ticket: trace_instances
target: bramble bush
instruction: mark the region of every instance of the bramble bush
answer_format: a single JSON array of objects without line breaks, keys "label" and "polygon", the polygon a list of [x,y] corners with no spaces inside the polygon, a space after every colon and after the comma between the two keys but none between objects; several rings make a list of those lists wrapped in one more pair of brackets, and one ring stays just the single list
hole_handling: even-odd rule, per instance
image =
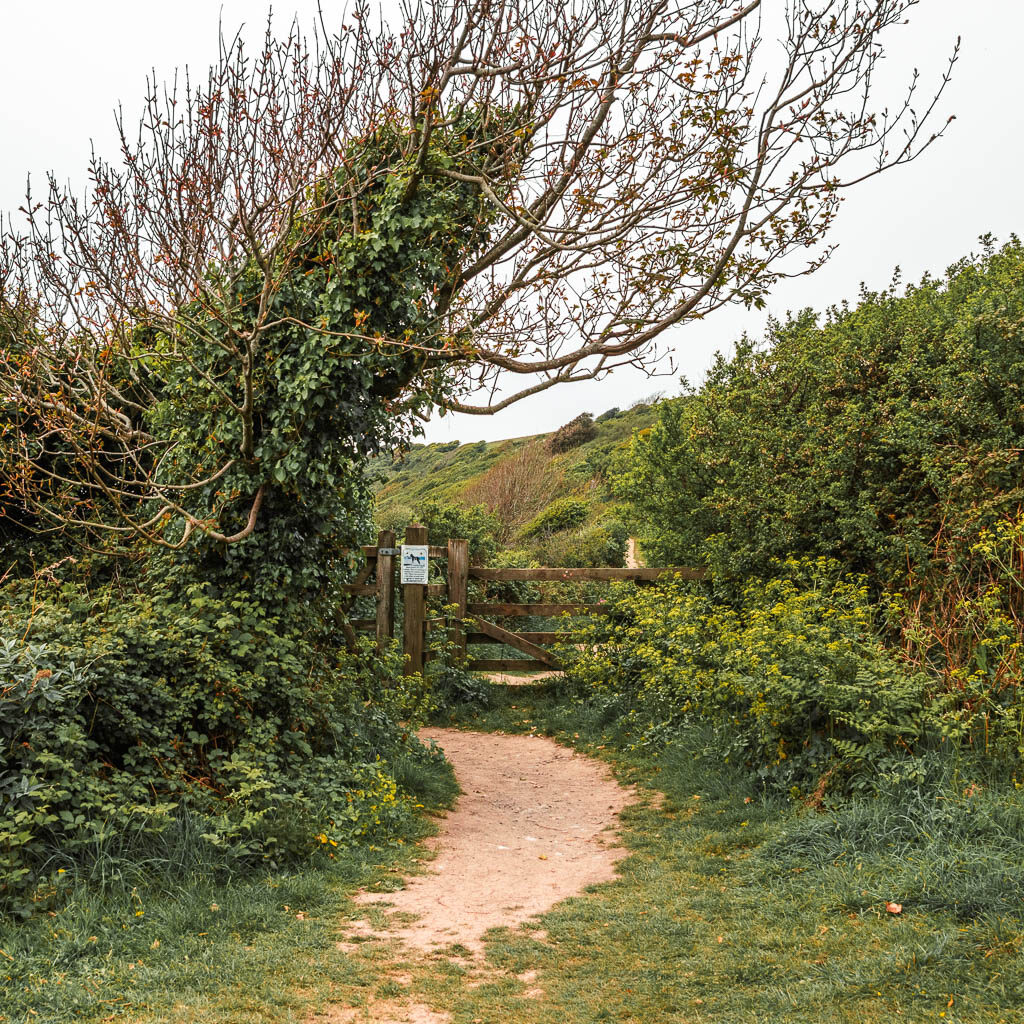
[{"label": "bramble bush", "polygon": [[777,564],[775,577],[747,582],[737,602],[718,601],[710,588],[679,580],[648,588],[615,588],[608,615],[586,628],[576,644],[560,648],[570,686],[613,718],[624,719],[639,731],[640,742],[667,744],[690,722],[711,726],[716,756],[756,772],[768,784],[804,793],[827,780],[836,788],[870,786],[871,777],[893,759],[959,739],[965,727],[963,707],[931,692],[929,675],[907,671],[905,663],[884,648],[877,634],[878,616],[863,579],[843,574],[835,562],[804,559]]},{"label": "bramble bush", "polygon": [[942,680],[942,686],[970,712],[969,746],[1000,763],[1018,766],[1024,764],[1024,684],[1022,656],[1024,649],[1024,514],[1004,517],[974,536],[941,537],[936,552],[961,569],[952,569],[941,585],[927,591],[914,587],[887,595],[890,622],[899,635],[904,658],[915,668],[924,668]]},{"label": "bramble bush", "polygon": [[402,676],[399,652],[379,656],[369,643],[352,655],[318,634],[285,627],[266,607],[217,595],[210,585],[194,584],[182,599],[153,587],[131,596],[65,587],[35,612],[26,642],[8,637],[0,647],[0,909],[26,910],[35,887],[55,870],[85,870],[99,856],[138,859],[146,848],[182,827],[182,819],[226,863],[285,862],[360,842],[385,843],[410,814],[411,800],[396,787],[392,764],[397,758],[428,760],[433,756],[409,733],[434,708],[426,682],[419,676]]}]

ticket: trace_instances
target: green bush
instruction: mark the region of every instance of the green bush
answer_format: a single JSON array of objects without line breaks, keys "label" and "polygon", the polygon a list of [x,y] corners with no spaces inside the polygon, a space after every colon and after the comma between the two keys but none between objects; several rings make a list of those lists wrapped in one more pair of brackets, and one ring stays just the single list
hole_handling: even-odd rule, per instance
[{"label": "green bush", "polygon": [[587,519],[590,513],[590,504],[583,500],[570,497],[558,499],[550,504],[523,528],[521,535],[525,538],[547,535],[581,526]]},{"label": "green bush", "polygon": [[879,642],[875,612],[862,579],[841,575],[835,562],[794,560],[778,566],[776,578],[748,582],[737,604],[718,602],[708,588],[680,581],[645,589],[621,588],[612,602],[612,614],[590,626],[579,642],[562,650],[570,682],[584,695],[641,726],[645,742],[666,743],[687,723],[699,722],[714,728],[714,749],[725,759],[745,766],[773,784],[805,790],[826,778],[856,786],[867,784],[886,759],[961,736],[963,729],[961,710],[931,697],[926,674],[912,673]]},{"label": "green bush", "polygon": [[80,867],[96,856],[135,858],[148,842],[190,817],[202,841],[236,864],[264,860],[279,864],[359,842],[384,841],[410,811],[391,774],[390,761],[419,747],[399,721],[418,722],[433,709],[422,677],[403,677],[397,651],[379,658],[369,642],[355,654],[338,653],[331,638],[303,631],[241,598],[226,599],[209,586],[193,585],[185,600],[174,600],[156,585],[144,596],[89,592],[67,587],[35,612],[27,643],[8,640],[0,648],[0,868],[0,908],[18,909],[48,871]]},{"label": "green bush", "polygon": [[104,809],[86,772],[93,750],[78,708],[88,685],[85,672],[71,661],[59,666],[52,650],[41,644],[24,644],[11,638],[0,639],[0,909],[33,883],[33,866],[42,863],[51,850],[48,837],[69,827],[79,829],[100,812],[97,824],[102,828],[105,811],[118,811],[120,804]]},{"label": "green bush", "polygon": [[765,346],[741,340],[732,359],[718,358],[700,392],[662,403],[654,430],[635,441],[621,486],[645,524],[651,558],[674,565],[712,560],[719,570],[739,576],[765,572],[773,559],[804,555],[833,557],[880,589],[907,579],[970,568],[966,547],[956,542],[1015,514],[1024,499],[1024,249],[1016,239],[1001,250],[955,264],[942,281],[928,278],[899,297],[889,292],[865,294],[857,308],[833,309],[820,327],[811,310],[772,327]]},{"label": "green bush", "polygon": [[[531,581],[489,581],[485,583],[470,581],[471,593],[470,600],[484,600],[497,603],[524,603],[539,602],[541,598],[541,585]],[[535,567],[539,564],[531,551],[519,549],[504,549],[497,554],[491,564],[496,568],[528,568]],[[518,628],[524,628],[520,619],[513,619],[513,628],[518,621]]]},{"label": "green bush", "polygon": [[545,444],[548,451],[555,454],[566,452],[591,440],[597,436],[597,432],[592,415],[588,413],[583,413],[578,416],[551,434],[547,439]]},{"label": "green bush", "polygon": [[380,529],[390,529],[396,533],[397,542],[401,543],[406,527],[413,522],[427,527],[430,545],[445,546],[449,539],[468,539],[471,564],[488,565],[497,553],[497,536],[501,523],[481,504],[470,506],[428,500],[415,508],[403,505],[393,505],[378,510],[377,523]]}]

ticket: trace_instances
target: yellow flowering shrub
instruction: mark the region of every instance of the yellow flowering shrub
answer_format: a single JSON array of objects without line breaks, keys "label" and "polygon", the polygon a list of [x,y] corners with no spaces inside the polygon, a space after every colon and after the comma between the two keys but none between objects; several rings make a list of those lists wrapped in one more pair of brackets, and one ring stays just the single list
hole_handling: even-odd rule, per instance
[{"label": "yellow flowering shrub", "polygon": [[825,559],[780,562],[774,579],[748,581],[739,600],[727,603],[715,598],[713,588],[677,580],[645,589],[624,586],[614,593],[611,614],[589,627],[579,646],[561,648],[570,681],[594,700],[605,702],[611,713],[633,719],[644,742],[664,742],[691,721],[712,727],[715,747],[725,759],[743,763],[769,780],[791,786],[829,774],[848,778],[869,773],[882,761],[963,734],[963,714],[948,699],[931,693],[928,674],[913,670],[883,646],[876,628],[876,613],[862,579],[842,574],[836,564]]}]

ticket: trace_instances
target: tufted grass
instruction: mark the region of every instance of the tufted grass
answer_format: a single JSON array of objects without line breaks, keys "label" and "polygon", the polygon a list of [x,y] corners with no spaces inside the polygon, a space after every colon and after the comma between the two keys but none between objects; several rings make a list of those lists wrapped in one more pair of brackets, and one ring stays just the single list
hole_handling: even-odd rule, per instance
[{"label": "tufted grass", "polygon": [[[962,1024],[1017,1024],[1024,1019],[1024,801],[1018,789],[978,783],[965,764],[932,764],[922,780],[885,787],[879,796],[816,811],[762,795],[744,773],[701,761],[702,742],[681,742],[660,752],[632,749],[630,735],[584,705],[568,703],[550,686],[497,687],[490,708],[456,712],[452,723],[487,730],[548,734],[606,760],[622,781],[637,784],[642,800],[624,813],[623,840],[628,852],[619,879],[560,904],[529,928],[490,932],[485,963],[472,963],[456,945],[441,956],[419,956],[377,941],[337,945],[346,918],[366,917],[347,897],[359,885],[389,889],[402,872],[416,869],[412,846],[353,854],[330,870],[214,883],[198,874],[176,891],[153,889],[141,901],[128,890],[100,905],[85,898],[57,916],[4,930],[0,958],[0,1021],[132,1020],[133,1024],[280,1024],[318,1020],[395,1021],[414,1002],[451,1014],[452,1024],[858,1024],[940,1021]],[[903,904],[899,915],[886,912],[890,899]]]},{"label": "tufted grass", "polygon": [[[684,741],[659,753],[630,749],[630,737],[585,706],[564,703],[551,686],[505,688],[487,711],[466,716],[473,727],[547,733],[608,760],[622,780],[637,784],[648,799],[625,812],[625,842],[630,852],[619,881],[560,905],[542,919],[544,943],[521,933],[496,934],[488,949],[491,962],[512,974],[476,989],[445,986],[444,1000],[458,1024],[475,1020],[530,1024],[589,1024],[596,1021],[778,1024],[932,1021],[1014,1024],[1024,1018],[1024,796],[1015,786],[981,786],[971,781],[966,764],[933,764],[923,782],[894,784],[874,799],[864,798],[821,812],[760,795],[749,776],[695,756],[705,743]],[[528,968],[538,972],[528,985],[513,978]],[[544,989],[542,1000],[525,996],[530,985]],[[889,900],[903,904],[900,915],[886,912]]]}]

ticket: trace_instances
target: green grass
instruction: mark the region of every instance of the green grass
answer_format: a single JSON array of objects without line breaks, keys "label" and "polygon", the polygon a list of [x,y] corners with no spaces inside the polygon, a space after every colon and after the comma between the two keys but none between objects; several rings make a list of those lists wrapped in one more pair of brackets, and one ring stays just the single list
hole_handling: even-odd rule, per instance
[{"label": "green grass", "polygon": [[[454,712],[453,723],[485,730],[546,733],[606,760],[623,781],[637,785],[641,799],[624,814],[622,878],[561,903],[530,928],[490,932],[485,964],[468,962],[457,947],[433,958],[372,941],[337,947],[346,919],[368,915],[347,898],[355,886],[390,889],[419,855],[410,845],[353,855],[332,868],[218,884],[198,876],[174,891],[155,888],[140,900],[129,892],[72,903],[57,915],[5,930],[0,944],[0,1019],[12,1022],[94,1020],[121,1015],[136,1022],[285,1023],[334,1004],[379,1020],[413,1001],[452,1013],[453,1024],[819,1024],[906,1021],[1017,1024],[1024,1019],[1024,798],[1014,787],[978,786],[954,767],[829,810],[811,810],[759,792],[749,776],[694,755],[704,744],[681,742],[658,753],[631,748],[630,735],[552,686],[495,687],[490,708]],[[419,779],[419,789],[451,794],[442,782]],[[887,913],[885,900],[903,902],[901,915]]]},{"label": "green grass", "polygon": [[[398,506],[414,511],[426,501],[458,503],[463,491],[501,460],[521,450],[525,446],[548,435],[534,435],[492,442],[415,444],[397,460],[386,457],[377,460],[375,467],[382,478],[376,489],[376,501],[380,514]],[[563,474],[563,485],[554,499],[582,492],[593,496],[591,485],[600,469],[616,449],[628,442],[634,432],[649,428],[656,420],[656,408],[642,404],[596,424],[597,434],[594,439],[569,451],[552,457],[551,464]],[[600,501],[595,503],[594,519],[604,504]]]},{"label": "green grass", "polygon": [[[304,1020],[311,1003],[326,1002],[339,983],[357,992],[375,984],[377,970],[335,948],[343,920],[357,914],[349,896],[358,888],[392,888],[400,875],[413,870],[420,855],[415,841],[434,830],[430,820],[420,815],[380,847],[354,848],[295,873],[256,870],[242,877],[226,877],[198,853],[186,870],[168,870],[167,863],[125,865],[99,862],[92,881],[69,882],[68,892],[53,894],[53,911],[43,911],[26,921],[0,923],[0,1023],[9,1024],[127,1019],[134,1021],[201,1021],[205,1024]],[[457,790],[449,768],[412,759],[395,767],[401,785],[428,809],[450,805]]]}]

